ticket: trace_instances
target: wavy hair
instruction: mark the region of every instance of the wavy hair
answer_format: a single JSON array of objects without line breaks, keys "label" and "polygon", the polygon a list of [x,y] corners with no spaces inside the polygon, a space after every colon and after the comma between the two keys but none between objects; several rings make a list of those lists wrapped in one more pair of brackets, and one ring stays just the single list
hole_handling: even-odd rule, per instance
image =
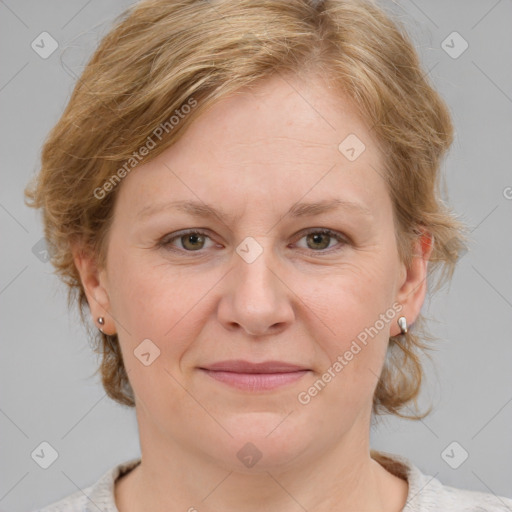
[{"label": "wavy hair", "polygon": [[[113,27],[102,40],[77,81],[64,112],[45,140],[41,154],[41,170],[25,190],[27,205],[42,209],[45,233],[56,274],[69,286],[69,307],[76,303],[102,363],[98,367],[106,393],[116,402],[134,407],[134,395],[124,366],[117,336],[100,333],[88,323],[88,302],[70,249],[76,242],[95,251],[100,268],[104,263],[113,208],[120,185],[111,187],[99,200],[96,192],[124,168],[154,135],[156,131],[193,98],[198,103],[177,125],[167,129],[143,161],[148,162],[177,141],[196,118],[218,100],[245,86],[252,86],[278,72],[322,77],[351,99],[376,136],[385,161],[385,177],[394,208],[397,243],[401,261],[411,264],[413,242],[426,230],[435,241],[428,269],[429,285],[437,274],[436,288],[451,278],[457,259],[465,246],[463,225],[441,199],[440,165],[453,140],[453,128],[448,107],[433,87],[404,28],[372,0],[209,0],[146,0],[132,6],[116,19]],[[421,414],[403,415],[403,408],[418,398],[423,374],[421,360],[428,336],[420,318],[406,335],[390,338],[385,364],[374,394],[373,412],[420,418]]]}]

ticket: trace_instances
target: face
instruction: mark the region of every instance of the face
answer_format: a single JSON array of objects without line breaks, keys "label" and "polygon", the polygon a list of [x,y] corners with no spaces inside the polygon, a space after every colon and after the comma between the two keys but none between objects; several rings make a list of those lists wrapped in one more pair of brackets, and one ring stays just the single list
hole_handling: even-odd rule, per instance
[{"label": "face", "polygon": [[[410,324],[418,314],[424,291],[421,283],[427,265],[422,258],[408,271],[398,258],[392,203],[382,177],[383,162],[373,136],[350,102],[315,78],[308,84],[290,78],[270,78],[256,89],[225,98],[195,121],[180,141],[153,160],[134,169],[122,182],[110,232],[106,267],[90,278],[88,261],[78,261],[93,315],[106,317],[105,333],[117,332],[130,382],[135,392],[142,449],[180,449],[231,469],[244,470],[243,455],[262,455],[256,467],[262,470],[308,460],[349,440],[363,442],[368,435],[372,398],[385,356],[389,336],[398,334],[397,318],[405,314]],[[235,366],[234,360],[249,362],[249,366]],[[275,362],[257,369],[253,363]]]}]

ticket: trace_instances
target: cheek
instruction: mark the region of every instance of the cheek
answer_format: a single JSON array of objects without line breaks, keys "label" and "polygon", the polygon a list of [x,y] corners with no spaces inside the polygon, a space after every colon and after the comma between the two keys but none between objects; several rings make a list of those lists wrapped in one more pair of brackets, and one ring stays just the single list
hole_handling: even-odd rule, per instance
[{"label": "cheek", "polygon": [[373,325],[379,317],[391,307],[395,298],[394,275],[393,269],[387,265],[385,259],[373,257],[357,264],[346,265],[338,269],[330,269],[328,274],[314,279],[294,280],[294,292],[303,299],[304,304],[314,313],[324,338],[330,338],[335,346],[337,339],[343,349],[343,343],[355,338],[365,327]]},{"label": "cheek", "polygon": [[[147,254],[132,254],[126,249],[124,258],[118,258],[119,264],[112,272],[111,286],[114,293],[111,297],[112,312],[119,324],[119,337],[126,368],[134,368],[137,372],[141,370],[140,363],[133,355],[143,341],[149,339],[157,348],[152,348],[158,356],[154,364],[166,369],[174,375],[181,375],[184,356],[193,349],[214,309],[211,301],[219,281],[225,273],[225,268],[207,271],[196,268],[172,265],[160,257],[155,264],[155,257],[147,258]],[[168,374],[161,377],[169,380]]]},{"label": "cheek", "polygon": [[184,383],[180,365],[183,357],[201,333],[202,324],[197,317],[206,315],[201,299],[207,290],[213,287],[217,280],[210,276],[189,276],[189,271],[183,274],[166,264],[154,265],[127,255],[119,260],[120,264],[115,269],[111,282],[114,293],[111,298],[112,311],[118,324],[119,339],[125,367],[138,401],[150,408],[160,408],[162,418],[172,421],[173,414],[184,413],[185,404],[193,405],[180,383]]},{"label": "cheek", "polygon": [[117,287],[115,302],[112,306],[120,321],[127,325],[132,337],[153,337],[160,340],[172,337],[174,332],[182,330],[187,318],[194,315],[194,306],[211,286],[208,278],[202,279],[200,284],[195,282],[193,278],[185,279],[178,277],[169,270],[139,266],[137,271],[131,273],[128,268]]},{"label": "cheek", "polygon": [[353,265],[316,281],[314,287],[304,285],[299,294],[304,297],[305,311],[310,311],[310,333],[318,346],[318,360],[322,362],[319,376],[327,384],[324,391],[322,382],[316,388],[322,388],[323,399],[349,406],[353,406],[367,400],[372,396],[386,353],[390,330],[399,316],[396,310],[392,259],[387,260],[383,257],[357,265]]}]

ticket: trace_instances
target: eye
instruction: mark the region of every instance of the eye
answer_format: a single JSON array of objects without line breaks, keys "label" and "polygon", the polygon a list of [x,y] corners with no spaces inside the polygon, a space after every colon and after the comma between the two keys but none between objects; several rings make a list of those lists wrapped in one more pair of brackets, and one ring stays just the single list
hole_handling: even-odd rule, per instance
[{"label": "eye", "polygon": [[[342,246],[348,243],[347,238],[340,233],[334,231],[326,228],[319,229],[317,228],[308,230],[302,237],[300,240],[304,238],[306,239],[307,249],[311,249],[315,252],[332,252],[330,251],[323,251],[327,248],[332,248],[332,244],[330,247],[330,242],[334,241],[338,241]],[[342,249],[341,248],[335,249],[336,250]]]},{"label": "eye", "polygon": [[183,231],[173,235],[164,237],[159,243],[160,246],[167,248],[170,250],[174,250],[174,242],[176,241],[182,246],[177,248],[177,250],[183,250],[187,252],[197,252],[205,247],[206,240],[210,238],[205,231],[195,229],[197,230],[193,230]]},{"label": "eye", "polygon": [[[199,252],[206,247],[207,240],[209,240],[215,245],[211,240],[206,231],[197,229],[187,230],[168,235],[158,242],[158,245],[168,250],[179,252]],[[315,252],[332,252],[330,249],[334,246],[330,243],[337,241],[340,246],[333,251],[339,250],[349,242],[345,236],[335,231],[325,228],[312,228],[302,235],[299,240],[306,239],[306,245],[305,249],[309,249]]]}]

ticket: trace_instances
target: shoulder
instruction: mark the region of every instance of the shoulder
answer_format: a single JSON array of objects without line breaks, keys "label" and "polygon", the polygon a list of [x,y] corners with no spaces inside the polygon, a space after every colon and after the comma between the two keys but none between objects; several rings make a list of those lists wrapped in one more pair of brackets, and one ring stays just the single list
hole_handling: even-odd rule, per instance
[{"label": "shoulder", "polygon": [[117,512],[117,508],[115,504],[114,485],[117,478],[129,471],[141,462],[139,457],[117,465],[111,468],[102,475],[98,481],[86,488],[77,491],[58,501],[32,512],[88,512],[94,510],[100,510],[103,512]]},{"label": "shoulder", "polygon": [[91,491],[94,487],[94,485],[87,488],[82,491],[78,491],[58,501],[32,512],[82,512],[87,510],[88,501],[87,496],[91,495]]},{"label": "shoulder", "polygon": [[402,512],[512,512],[512,499],[487,493],[457,488],[442,484],[435,476],[425,474],[409,460],[404,457],[391,454],[379,454],[375,459],[387,469],[398,476],[405,477],[409,485],[409,489],[406,504]]},{"label": "shoulder", "polygon": [[427,510],[436,510],[440,507],[447,510],[451,510],[455,512],[512,512],[512,500],[507,498],[488,493],[466,490],[452,487],[441,484],[437,479],[434,479],[438,486],[432,489],[429,496],[424,496],[424,508]]}]

